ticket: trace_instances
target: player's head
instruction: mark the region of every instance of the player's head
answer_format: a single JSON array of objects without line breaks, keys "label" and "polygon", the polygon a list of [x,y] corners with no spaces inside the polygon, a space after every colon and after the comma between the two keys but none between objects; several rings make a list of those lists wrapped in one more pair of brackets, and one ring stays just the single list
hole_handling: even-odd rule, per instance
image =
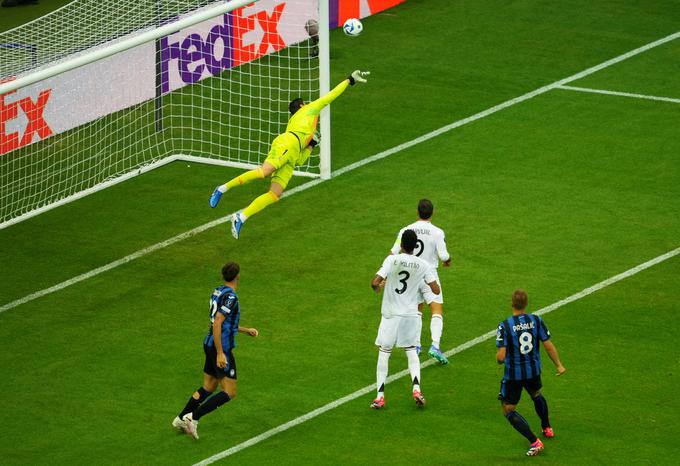
[{"label": "player's head", "polygon": [[302,98],[297,98],[293,100],[292,100],[289,105],[289,110],[292,116],[293,115],[303,106],[304,106],[304,102]]},{"label": "player's head", "polygon": [[526,309],[528,302],[528,296],[526,292],[522,289],[518,289],[513,292],[512,297],[512,309],[519,311],[523,311]]},{"label": "player's head", "polygon": [[432,202],[427,199],[420,199],[418,206],[418,214],[420,219],[427,220],[431,218],[433,213],[434,208]]},{"label": "player's head", "polygon": [[417,237],[416,232],[410,229],[406,229],[402,234],[401,241],[401,247],[403,251],[411,255],[417,244]]},{"label": "player's head", "polygon": [[240,277],[240,267],[237,263],[233,262],[229,262],[223,266],[222,271],[222,277],[225,282],[237,282]]}]

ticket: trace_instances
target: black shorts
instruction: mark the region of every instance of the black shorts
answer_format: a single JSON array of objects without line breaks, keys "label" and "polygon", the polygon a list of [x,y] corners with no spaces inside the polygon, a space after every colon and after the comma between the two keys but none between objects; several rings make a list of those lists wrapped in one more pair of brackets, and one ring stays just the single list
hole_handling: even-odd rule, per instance
[{"label": "black shorts", "polygon": [[204,372],[219,379],[226,377],[235,380],[237,379],[237,373],[235,360],[231,350],[225,352],[227,363],[226,368],[222,369],[217,366],[217,352],[215,347],[204,345],[205,360],[204,367]]},{"label": "black shorts", "polygon": [[530,395],[538,391],[542,388],[542,384],[540,375],[531,379],[521,380],[503,380],[501,383],[500,392],[497,398],[504,404],[516,405],[520,401],[522,389],[526,389]]}]

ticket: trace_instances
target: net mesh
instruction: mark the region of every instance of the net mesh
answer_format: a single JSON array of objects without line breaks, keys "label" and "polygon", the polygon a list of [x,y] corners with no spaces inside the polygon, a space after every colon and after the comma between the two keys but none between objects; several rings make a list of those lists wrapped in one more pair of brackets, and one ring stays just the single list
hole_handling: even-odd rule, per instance
[{"label": "net mesh", "polygon": [[[286,129],[288,103],[297,96],[309,101],[319,96],[319,72],[317,40],[305,26],[318,18],[318,3],[307,0],[279,1],[263,0],[155,41],[0,96],[0,226],[15,218],[125,176],[174,156],[193,156],[239,166],[257,166],[265,159],[272,139]],[[1,68],[4,81],[67,57],[95,50],[162,24],[191,15],[218,2],[194,1],[117,0],[104,2],[88,0],[73,2],[47,16],[0,35]],[[319,156],[313,153],[306,166],[296,168],[303,173],[319,174]]]}]

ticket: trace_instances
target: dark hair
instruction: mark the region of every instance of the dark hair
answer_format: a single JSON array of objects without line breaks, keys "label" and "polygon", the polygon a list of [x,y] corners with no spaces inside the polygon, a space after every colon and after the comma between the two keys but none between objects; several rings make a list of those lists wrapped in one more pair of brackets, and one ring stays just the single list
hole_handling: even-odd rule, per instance
[{"label": "dark hair", "polygon": [[528,303],[528,295],[524,290],[518,289],[513,292],[512,299],[512,305],[513,309],[518,310],[525,310]]},{"label": "dark hair", "polygon": [[233,262],[229,262],[223,266],[222,271],[222,276],[225,282],[229,282],[233,281],[237,276],[240,272],[240,267],[237,263]]},{"label": "dark hair", "polygon": [[412,253],[415,248],[417,244],[417,237],[416,232],[410,229],[406,229],[402,234],[401,241],[401,245],[404,251],[408,253]]},{"label": "dark hair", "polygon": [[303,99],[298,97],[293,100],[289,103],[289,107],[288,107],[291,114],[294,115],[304,104],[304,103]]},{"label": "dark hair", "polygon": [[434,208],[432,202],[427,199],[423,199],[419,201],[418,208],[419,217],[424,220],[431,218]]}]

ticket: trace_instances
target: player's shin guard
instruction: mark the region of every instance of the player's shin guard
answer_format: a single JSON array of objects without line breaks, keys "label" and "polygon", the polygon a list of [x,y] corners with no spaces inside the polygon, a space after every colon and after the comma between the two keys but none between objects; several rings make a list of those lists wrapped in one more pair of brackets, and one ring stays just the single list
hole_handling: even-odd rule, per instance
[{"label": "player's shin guard", "polygon": [[227,190],[231,189],[237,186],[241,186],[245,184],[249,183],[254,180],[264,178],[264,173],[262,168],[258,168],[245,172],[229,181],[224,185]]},{"label": "player's shin guard", "polygon": [[542,429],[544,429],[551,426],[550,425],[548,413],[548,405],[546,400],[541,393],[537,397],[533,398],[535,409],[537,414],[541,420]]},{"label": "player's shin guard", "polygon": [[377,366],[376,373],[377,384],[376,385],[378,398],[384,396],[384,387],[385,383],[388,373],[388,364],[391,353],[391,349],[386,349],[380,348],[379,350]]},{"label": "player's shin guard", "polygon": [[430,327],[431,333],[432,343],[435,347],[440,348],[440,342],[443,330],[443,316],[439,314],[432,314],[431,318]]},{"label": "player's shin guard", "polygon": [[420,361],[417,353],[415,347],[411,347],[405,349],[408,362],[408,367],[413,385],[413,391],[420,391]]},{"label": "player's shin guard", "polygon": [[193,420],[197,421],[203,416],[213,411],[221,406],[231,400],[230,396],[226,392],[221,391],[207,399],[204,403],[199,406],[192,414]]},{"label": "player's shin guard", "polygon": [[192,412],[196,410],[201,403],[212,393],[208,391],[201,386],[196,392],[200,396],[196,399],[192,395],[183,409],[178,416],[181,419],[187,414]]},{"label": "player's shin guard", "polygon": [[505,415],[506,418],[515,429],[526,438],[528,439],[530,443],[534,443],[537,439],[537,438],[531,430],[525,418],[521,415],[515,411],[511,411]]},{"label": "player's shin guard", "polygon": [[247,207],[241,212],[241,217],[244,221],[253,215],[259,212],[268,206],[278,201],[279,197],[271,191],[268,192],[258,197]]}]

